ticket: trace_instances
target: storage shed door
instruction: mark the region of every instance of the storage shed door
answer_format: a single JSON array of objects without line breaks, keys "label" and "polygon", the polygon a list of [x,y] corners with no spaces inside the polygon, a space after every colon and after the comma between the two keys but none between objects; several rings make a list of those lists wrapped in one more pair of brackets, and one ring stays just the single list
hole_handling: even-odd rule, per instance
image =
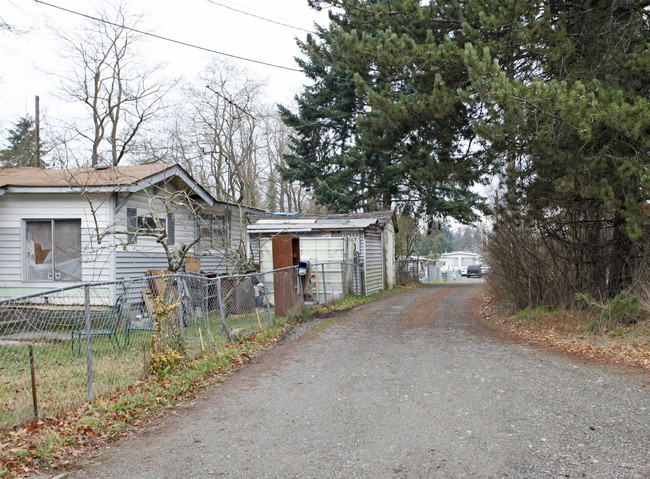
[{"label": "storage shed door", "polygon": [[383,278],[384,278],[383,263],[383,255],[381,229],[377,227],[369,227],[365,232],[365,270],[366,294],[369,295],[384,289]]}]

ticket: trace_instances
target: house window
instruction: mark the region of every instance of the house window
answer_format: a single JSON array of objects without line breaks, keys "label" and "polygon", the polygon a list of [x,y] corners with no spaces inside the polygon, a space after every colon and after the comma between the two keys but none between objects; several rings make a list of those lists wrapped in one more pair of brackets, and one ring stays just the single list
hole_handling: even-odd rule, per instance
[{"label": "house window", "polygon": [[137,242],[137,237],[136,235],[138,227],[137,208],[127,208],[127,243],[133,243]]},{"label": "house window", "polygon": [[167,217],[167,244],[172,246],[175,242],[175,222],[174,215],[168,212]]},{"label": "house window", "polygon": [[225,216],[203,213],[205,214],[201,214],[200,223],[200,231],[201,239],[200,243],[202,247],[207,247],[227,241],[227,231],[226,218]]},{"label": "house window", "polygon": [[167,244],[172,245],[175,241],[175,224],[173,214],[167,214],[165,218],[159,218],[158,221],[161,228],[157,228],[156,221],[153,216],[138,216],[137,212],[137,208],[127,208],[127,243],[137,243],[138,236],[149,236],[157,234],[158,231],[165,230],[167,234]]},{"label": "house window", "polygon": [[138,230],[143,233],[149,235],[153,234],[157,234],[160,230],[166,231],[166,219],[158,219],[160,227],[157,226],[156,221],[152,216],[138,216]]},{"label": "house window", "polygon": [[81,281],[82,270],[81,253],[81,219],[63,219],[61,220],[25,220],[25,246],[26,280],[31,281]]}]

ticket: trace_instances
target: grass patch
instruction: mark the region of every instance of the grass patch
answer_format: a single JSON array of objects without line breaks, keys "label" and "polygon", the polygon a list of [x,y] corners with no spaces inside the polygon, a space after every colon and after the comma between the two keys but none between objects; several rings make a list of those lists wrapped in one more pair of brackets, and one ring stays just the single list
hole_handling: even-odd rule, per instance
[{"label": "grass patch", "polygon": [[517,319],[527,319],[532,317],[533,319],[542,315],[552,315],[558,312],[557,311],[547,307],[541,306],[543,307],[538,307],[531,310],[521,310],[515,313],[514,316]]},{"label": "grass patch", "polygon": [[[83,341],[80,355],[76,346],[72,350],[70,341],[42,341],[33,346],[39,411],[39,415],[48,417],[65,413],[88,398],[86,350]],[[123,389],[145,377],[150,360],[151,338],[155,331],[145,330],[130,331],[128,346],[123,332],[118,333],[118,339],[122,348],[121,352],[112,345],[108,337],[93,337],[93,354],[92,359],[94,396],[99,397]],[[27,345],[10,346],[2,345],[0,349],[0,430],[10,428],[15,425],[30,421],[33,417],[31,382],[29,368],[29,349]],[[229,342],[222,330],[220,315],[214,315],[184,327],[183,332],[188,358],[198,357],[227,346]],[[265,310],[264,315],[258,316],[255,312],[228,316],[228,327],[232,329],[236,327],[247,337],[256,334],[273,334]]]},{"label": "grass patch", "polygon": [[312,332],[316,333],[319,332],[338,321],[341,317],[340,316],[338,317],[330,318],[316,325]]},{"label": "grass patch", "polygon": [[[289,322],[281,322],[238,344],[231,344],[224,340],[219,341],[218,347],[206,349],[194,359],[187,362],[173,372],[166,372],[160,375],[136,379],[131,378],[131,384],[97,398],[92,402],[85,402],[74,410],[50,414],[48,418],[35,421],[0,433],[0,478],[8,478],[50,467],[57,467],[65,464],[65,456],[78,455],[78,450],[108,439],[121,436],[125,431],[142,426],[149,419],[181,401],[193,397],[199,391],[212,384],[242,365],[259,352],[277,341],[288,326]],[[135,348],[132,353],[125,351],[122,356],[107,358],[106,363],[129,363],[130,353],[142,361],[142,348]],[[140,363],[138,370],[141,377],[143,367]]]}]

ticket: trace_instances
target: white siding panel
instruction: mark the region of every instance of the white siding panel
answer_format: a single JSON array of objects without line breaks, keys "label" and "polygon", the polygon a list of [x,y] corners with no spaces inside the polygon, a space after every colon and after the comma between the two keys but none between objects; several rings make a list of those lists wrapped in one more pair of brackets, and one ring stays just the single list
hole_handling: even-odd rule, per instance
[{"label": "white siding panel", "polygon": [[[240,210],[234,208],[230,211],[229,240],[220,248],[195,248],[187,255],[199,259],[201,263],[201,271],[205,273],[223,275],[233,270],[233,264],[240,263],[241,255],[246,258],[245,234],[242,234],[242,227],[245,223],[240,216]],[[169,265],[163,248],[155,242],[154,238],[139,237],[136,245],[129,245],[125,252],[122,246],[118,246],[116,265],[118,279],[126,277],[133,277],[145,274],[148,269],[168,269]],[[190,243],[195,239],[196,233],[193,213],[186,209],[180,207],[175,214],[175,243],[169,247],[172,251],[182,243]],[[118,223],[126,224],[126,208],[136,208],[139,216],[151,215],[151,209],[146,194],[133,194],[127,201],[118,214]],[[224,206],[219,206],[211,210],[218,215],[226,215],[226,210]],[[117,242],[127,241],[125,237]]]},{"label": "white siding panel", "polygon": [[136,251],[128,251],[118,250],[116,253],[116,270],[117,280],[140,277],[146,275],[146,270],[164,270],[169,268],[167,258],[164,252],[158,252],[144,253]]},{"label": "white siding panel", "polygon": [[364,236],[365,238],[365,270],[366,294],[369,295],[382,290],[384,288],[383,253],[381,229],[378,227],[370,227],[366,229]]},{"label": "white siding panel", "polygon": [[392,222],[390,222],[385,225],[383,233],[384,241],[384,256],[385,272],[386,288],[391,289],[395,287],[395,234]]},{"label": "white siding panel", "polygon": [[13,284],[20,283],[22,280],[21,252],[22,252],[20,235],[21,229],[19,226],[13,227],[4,226],[0,228],[0,262],[2,265],[2,275],[0,276],[2,283]]},{"label": "white siding panel", "polygon": [[[116,232],[127,232],[127,208],[136,208],[138,216],[152,216],[156,215],[162,220],[167,221],[167,212],[162,200],[149,200],[153,192],[149,191],[148,193],[142,192],[134,193],[129,196],[122,194],[118,195],[118,203],[126,200],[117,213],[115,223],[111,228]],[[195,237],[195,225],[193,213],[186,208],[180,206],[174,211],[175,233],[175,244],[191,242]],[[127,251],[137,251],[149,253],[157,252],[164,254],[164,250],[154,237],[139,236],[136,243],[127,246]],[[115,234],[118,247],[122,248],[127,241],[127,234]],[[155,193],[160,196],[160,190]]]}]

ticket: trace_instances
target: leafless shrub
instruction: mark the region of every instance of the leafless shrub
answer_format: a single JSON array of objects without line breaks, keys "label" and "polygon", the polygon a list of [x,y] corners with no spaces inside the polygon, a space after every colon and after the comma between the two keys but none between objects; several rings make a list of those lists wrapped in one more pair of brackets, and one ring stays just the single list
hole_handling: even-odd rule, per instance
[{"label": "leafless shrub", "polygon": [[[634,280],[630,289],[633,294],[639,297],[639,306],[648,313],[650,313],[650,252],[648,248],[644,248],[644,254],[639,260],[635,268]],[[650,321],[647,321],[649,329],[650,327]]]},{"label": "leafless shrub", "polygon": [[484,255],[494,270],[488,280],[491,293],[500,303],[505,310],[512,311],[530,308],[545,307],[562,308],[585,307],[576,297],[576,293],[583,293],[600,301],[607,301],[607,274],[604,257],[608,252],[599,238],[608,233],[606,224],[566,215],[555,217],[553,222],[545,221],[537,223],[529,221],[525,222],[515,216],[502,213],[496,216],[494,228],[484,248]]}]

